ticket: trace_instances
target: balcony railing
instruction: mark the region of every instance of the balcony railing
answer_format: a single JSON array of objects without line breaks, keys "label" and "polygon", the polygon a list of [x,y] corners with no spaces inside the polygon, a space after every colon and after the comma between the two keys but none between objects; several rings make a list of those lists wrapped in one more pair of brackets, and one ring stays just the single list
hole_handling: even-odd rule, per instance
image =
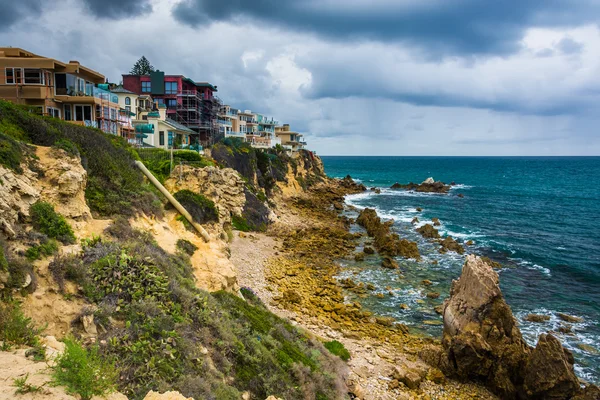
[{"label": "balcony railing", "polygon": [[230,126],[232,125],[231,121],[220,119],[218,121],[219,124]]}]

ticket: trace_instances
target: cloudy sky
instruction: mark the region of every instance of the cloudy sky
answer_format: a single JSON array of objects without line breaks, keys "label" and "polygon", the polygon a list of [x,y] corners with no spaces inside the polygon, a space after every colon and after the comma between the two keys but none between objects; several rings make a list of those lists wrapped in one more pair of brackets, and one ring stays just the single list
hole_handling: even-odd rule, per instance
[{"label": "cloudy sky", "polygon": [[249,0],[0,0],[0,46],[22,47],[32,52],[66,61],[75,59],[118,82],[142,54],[166,74],[183,74],[195,80],[213,82],[225,103],[270,115],[304,133],[310,147],[321,154],[350,155],[600,155],[599,113],[600,87],[600,0]]}]

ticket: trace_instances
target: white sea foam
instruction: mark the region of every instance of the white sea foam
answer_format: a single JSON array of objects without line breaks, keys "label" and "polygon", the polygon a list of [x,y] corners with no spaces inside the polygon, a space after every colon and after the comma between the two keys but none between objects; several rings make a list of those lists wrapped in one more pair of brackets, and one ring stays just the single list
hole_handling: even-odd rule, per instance
[{"label": "white sea foam", "polygon": [[566,250],[568,249],[562,246],[559,246],[555,248],[558,250]]},{"label": "white sea foam", "polygon": [[537,264],[533,264],[532,266],[528,266],[527,268],[533,270],[538,270],[542,272],[544,274],[548,276],[552,276],[551,273],[551,272],[548,268],[541,266]]},{"label": "white sea foam", "polygon": [[454,189],[470,189],[474,187],[470,185],[461,184],[457,184],[452,186],[451,185],[451,190]]}]

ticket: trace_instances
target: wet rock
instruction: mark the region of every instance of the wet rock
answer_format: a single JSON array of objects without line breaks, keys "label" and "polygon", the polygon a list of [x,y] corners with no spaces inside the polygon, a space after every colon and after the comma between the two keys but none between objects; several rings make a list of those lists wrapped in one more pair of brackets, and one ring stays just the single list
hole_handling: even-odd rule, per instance
[{"label": "wet rock", "polygon": [[365,254],[366,253],[363,252],[355,254],[354,259],[355,261],[360,262],[365,260]]},{"label": "wet rock", "polygon": [[432,281],[431,281],[427,279],[426,279],[421,282],[421,283],[426,286],[431,286],[433,284]]},{"label": "wet rock", "polygon": [[550,316],[543,315],[537,314],[528,314],[524,319],[529,322],[540,323],[542,323],[550,320]]},{"label": "wet rock", "polygon": [[376,289],[375,285],[371,284],[373,283],[369,283],[366,285],[366,289],[371,291]]},{"label": "wet rock", "polygon": [[391,228],[393,221],[382,222],[374,209],[367,208],[362,210],[356,222],[367,230],[367,233],[374,238],[374,245],[380,254],[392,257],[401,255],[406,258],[411,258],[420,259],[418,248],[416,243],[405,239],[401,239],[398,234],[392,232]]},{"label": "wet rock", "polygon": [[403,310],[408,310],[411,308],[405,303],[401,303],[403,304],[400,304],[399,308]]},{"label": "wet rock", "polygon": [[462,198],[464,198],[464,194],[461,193],[457,195],[457,197]]},{"label": "wet rock", "polygon": [[597,386],[593,385],[588,385],[585,389],[581,391],[578,395],[572,398],[571,400],[600,400],[600,390]]},{"label": "wet rock", "polygon": [[493,268],[495,269],[499,269],[503,268],[502,264],[500,264],[500,263],[490,259],[490,258],[484,256],[480,258],[485,262],[485,263],[489,265]]},{"label": "wet rock", "polygon": [[565,334],[571,334],[572,332],[572,326],[568,324],[561,324],[558,328],[558,332]]},{"label": "wet rock", "polygon": [[600,354],[600,351],[596,348],[588,344],[582,343],[578,343],[576,346],[580,349],[589,354],[596,355]]},{"label": "wet rock", "polygon": [[432,218],[433,226],[440,226],[441,224],[438,218]]},{"label": "wet rock", "polygon": [[468,240],[466,243],[467,246],[470,246],[474,245],[474,241],[472,240]]},{"label": "wet rock", "polygon": [[444,306],[443,305],[439,305],[435,307],[434,310],[437,314],[442,315],[443,315]]},{"label": "wet rock", "polygon": [[443,252],[452,251],[462,255],[465,252],[464,247],[457,242],[451,237],[447,236],[440,242],[441,246],[441,250],[443,250]]},{"label": "wet rock", "polygon": [[381,263],[382,267],[389,269],[395,269],[399,268],[399,266],[397,262],[390,257],[387,257],[387,256],[383,258]]},{"label": "wet rock", "polygon": [[421,212],[424,210],[420,207],[417,207],[416,210],[417,212]]},{"label": "wet rock", "polygon": [[436,292],[429,292],[431,293],[427,293],[426,297],[432,299],[436,299],[440,297],[440,293]]},{"label": "wet rock", "polygon": [[363,250],[364,253],[370,255],[371,255],[375,253],[375,251],[372,247],[366,246],[365,246]]},{"label": "wet rock", "polygon": [[434,193],[443,193],[445,194],[449,192],[450,186],[440,181],[434,181],[433,178],[429,178],[419,184],[411,182],[407,184],[401,184],[397,182],[390,187],[393,189],[398,189],[413,190],[417,192]]},{"label": "wet rock", "polygon": [[584,319],[580,317],[574,316],[569,315],[564,313],[557,313],[556,315],[562,320],[566,322],[575,323],[579,323],[584,322]]},{"label": "wet rock", "polygon": [[415,217],[411,220],[411,224],[414,225],[419,223],[419,219],[416,217]]},{"label": "wet rock", "polygon": [[539,336],[538,344],[531,354],[525,368],[524,379],[524,389],[528,396],[535,398],[541,398],[550,400],[569,399],[579,391],[579,382],[575,375],[573,366],[574,360],[572,354],[567,349],[563,348],[560,342],[555,337],[550,334],[543,334]]},{"label": "wet rock", "polygon": [[435,239],[440,237],[438,230],[433,227],[434,226],[430,224],[426,224],[421,227],[417,229],[417,232],[421,234],[424,238]]}]

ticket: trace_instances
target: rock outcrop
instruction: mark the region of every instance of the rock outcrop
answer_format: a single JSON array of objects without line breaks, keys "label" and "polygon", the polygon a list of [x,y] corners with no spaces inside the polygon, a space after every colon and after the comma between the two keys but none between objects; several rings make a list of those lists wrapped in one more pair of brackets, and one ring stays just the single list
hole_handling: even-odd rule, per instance
[{"label": "rock outcrop", "polygon": [[407,184],[401,184],[397,182],[390,187],[393,189],[398,189],[413,190],[417,192],[432,193],[442,193],[447,194],[449,191],[451,186],[444,183],[440,181],[435,181],[432,177],[428,178],[420,184],[415,183],[411,182]]},{"label": "rock outcrop", "polygon": [[367,230],[367,233],[374,238],[374,245],[378,252],[382,255],[394,257],[400,255],[406,258],[411,258],[420,259],[418,248],[416,243],[405,239],[401,239],[398,234],[392,233],[391,228],[393,221],[382,222],[374,209],[367,208],[362,210],[356,222]]},{"label": "rock outcrop", "polygon": [[219,211],[219,219],[222,223],[231,222],[232,215],[236,215],[241,216],[246,202],[245,183],[239,174],[234,170],[230,168],[225,168],[221,169],[214,167],[196,168],[185,165],[180,165],[175,167],[170,177],[165,182],[165,187],[172,193],[185,189],[202,194],[213,201],[216,204]]},{"label": "rock outcrop", "polygon": [[37,179],[36,175],[28,169],[25,169],[21,175],[0,165],[0,230],[10,237],[16,236],[16,224],[20,218],[28,216],[30,206],[38,200],[40,195],[39,190],[34,186]]},{"label": "rock outcrop", "polygon": [[573,368],[574,358],[553,335],[542,334],[535,349],[527,345],[523,338],[510,308],[506,303],[500,291],[498,274],[479,257],[469,254],[464,265],[461,277],[453,282],[449,298],[445,301],[443,314],[444,328],[442,344],[443,348],[442,354],[435,356],[424,354],[424,358],[441,368],[445,374],[463,379],[475,380],[482,382],[503,399],[570,399],[588,392],[593,393],[593,387],[582,393]]}]

